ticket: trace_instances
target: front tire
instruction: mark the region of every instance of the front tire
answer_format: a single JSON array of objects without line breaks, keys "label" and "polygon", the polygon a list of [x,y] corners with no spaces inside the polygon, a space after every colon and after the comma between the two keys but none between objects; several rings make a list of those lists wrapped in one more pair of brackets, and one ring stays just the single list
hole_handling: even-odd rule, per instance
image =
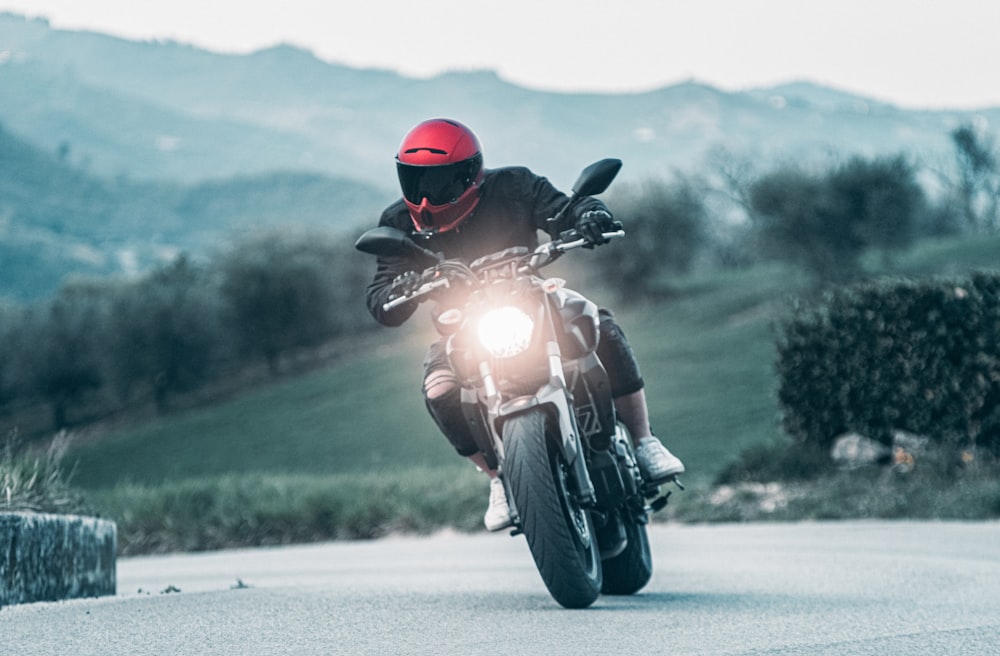
[{"label": "front tire", "polygon": [[600,595],[602,584],[601,560],[590,512],[581,506],[570,492],[569,466],[549,435],[547,415],[541,409],[508,418],[503,427],[505,473],[529,547],[543,581],[553,598],[565,608],[583,608],[592,604]]}]

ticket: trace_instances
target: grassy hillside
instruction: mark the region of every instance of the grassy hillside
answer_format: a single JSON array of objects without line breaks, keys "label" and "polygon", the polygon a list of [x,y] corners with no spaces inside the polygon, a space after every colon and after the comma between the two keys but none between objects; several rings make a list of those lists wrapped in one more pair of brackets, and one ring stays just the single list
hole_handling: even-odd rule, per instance
[{"label": "grassy hillside", "polygon": [[[70,458],[78,460],[75,482],[89,488],[107,487],[122,481],[155,483],[171,479],[235,473],[330,474],[368,470],[399,470],[414,466],[466,467],[436,430],[423,407],[419,389],[422,356],[431,333],[420,317],[401,329],[381,331],[361,344],[335,366],[255,389],[217,406],[195,409],[136,426],[120,428],[73,451]],[[619,319],[635,344],[646,379],[654,428],[688,463],[693,480],[708,480],[745,446],[775,436],[770,327],[772,313],[778,308],[786,277],[776,268],[751,272],[720,275],[696,280],[677,300],[652,307],[618,311]]]},{"label": "grassy hillside", "polygon": [[[427,417],[419,391],[422,356],[431,335],[425,316],[420,315],[401,329],[386,329],[343,347],[345,355],[327,368],[252,389],[221,404],[188,410],[137,425],[121,427],[83,441],[69,454],[77,462],[76,483],[89,489],[109,487],[125,481],[144,483],[236,473],[335,474],[369,470],[398,471],[414,466],[465,467]],[[688,463],[688,481],[705,485],[746,447],[778,438],[772,325],[801,284],[780,267],[760,267],[750,270],[705,274],[686,281],[675,299],[652,306],[618,310],[618,317],[633,343],[643,369],[654,429]],[[926,243],[897,263],[899,272],[952,273],[995,265],[1000,239]]]}]

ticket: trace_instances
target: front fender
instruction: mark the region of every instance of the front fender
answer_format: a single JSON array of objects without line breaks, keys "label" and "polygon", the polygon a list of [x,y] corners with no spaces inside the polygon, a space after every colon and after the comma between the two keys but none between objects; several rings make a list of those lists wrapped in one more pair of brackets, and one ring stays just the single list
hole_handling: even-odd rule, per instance
[{"label": "front fender", "polygon": [[545,384],[533,395],[521,396],[501,404],[497,411],[495,426],[498,435],[503,435],[503,423],[511,417],[524,413],[536,408],[544,408],[555,419],[559,429],[558,439],[554,440],[556,445],[560,449],[565,460],[570,466],[576,488],[575,492],[582,505],[591,506],[596,505],[596,494],[588,472],[575,416],[565,390],[552,384]]}]

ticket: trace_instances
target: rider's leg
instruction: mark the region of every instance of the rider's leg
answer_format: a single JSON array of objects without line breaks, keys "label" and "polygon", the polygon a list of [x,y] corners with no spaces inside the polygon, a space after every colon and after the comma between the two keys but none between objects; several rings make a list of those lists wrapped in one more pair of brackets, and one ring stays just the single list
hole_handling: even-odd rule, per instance
[{"label": "rider's leg", "polygon": [[426,372],[423,388],[426,403],[430,414],[446,437],[460,455],[464,456],[490,477],[491,482],[488,508],[484,516],[484,524],[488,530],[495,531],[512,525],[509,506],[504,488],[495,470],[489,468],[470,431],[462,411],[460,382],[453,370],[442,365],[439,359],[435,362],[434,353],[437,349],[433,346],[424,367]]},{"label": "rider's leg", "polygon": [[615,398],[614,403],[617,415],[625,426],[635,446],[638,446],[638,440],[642,437],[652,436],[652,429],[649,420],[648,408],[643,388],[638,391]]},{"label": "rider's leg", "polygon": [[634,447],[638,464],[644,479],[651,483],[661,483],[684,472],[685,468],[681,460],[671,453],[653,433],[649,423],[647,406],[644,391],[640,390],[614,399],[616,412],[628,431]]},{"label": "rider's leg", "polygon": [[460,455],[467,457],[470,461],[492,478],[496,478],[496,471],[489,468],[483,455],[476,445],[468,429],[461,407],[460,387],[454,372],[449,369],[436,369],[427,374],[424,381],[425,402],[432,417],[439,428]]},{"label": "rider's leg", "polygon": [[617,415],[627,430],[636,452],[636,457],[643,477],[649,482],[658,483],[684,472],[684,464],[667,449],[653,433],[651,428],[643,381],[635,355],[623,332],[610,311],[601,308],[600,315],[600,327],[601,335],[597,354],[607,370]]}]

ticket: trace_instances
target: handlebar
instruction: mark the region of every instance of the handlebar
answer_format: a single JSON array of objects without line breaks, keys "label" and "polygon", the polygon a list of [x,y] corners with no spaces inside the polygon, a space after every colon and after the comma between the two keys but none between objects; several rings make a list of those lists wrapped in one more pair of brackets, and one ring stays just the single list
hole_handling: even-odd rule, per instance
[{"label": "handlebar", "polygon": [[[520,270],[529,271],[549,264],[566,252],[586,246],[591,243],[581,237],[568,241],[556,240],[540,245],[526,257],[526,263]],[[383,310],[387,311],[428,294],[438,289],[451,287],[448,277],[440,277],[424,283],[412,293],[394,298],[382,305]],[[608,240],[625,237],[625,232],[622,228],[611,232],[602,233],[603,237]],[[535,257],[546,256],[547,260],[535,263]],[[426,271],[436,270],[436,266]]]},{"label": "handlebar", "polygon": [[[588,241],[582,237],[572,241],[566,242],[558,241],[550,242],[539,247],[536,253],[540,250],[544,248],[544,253],[561,252],[565,252],[588,245]],[[624,230],[621,229],[601,234],[606,239],[622,238],[626,235]]]}]

